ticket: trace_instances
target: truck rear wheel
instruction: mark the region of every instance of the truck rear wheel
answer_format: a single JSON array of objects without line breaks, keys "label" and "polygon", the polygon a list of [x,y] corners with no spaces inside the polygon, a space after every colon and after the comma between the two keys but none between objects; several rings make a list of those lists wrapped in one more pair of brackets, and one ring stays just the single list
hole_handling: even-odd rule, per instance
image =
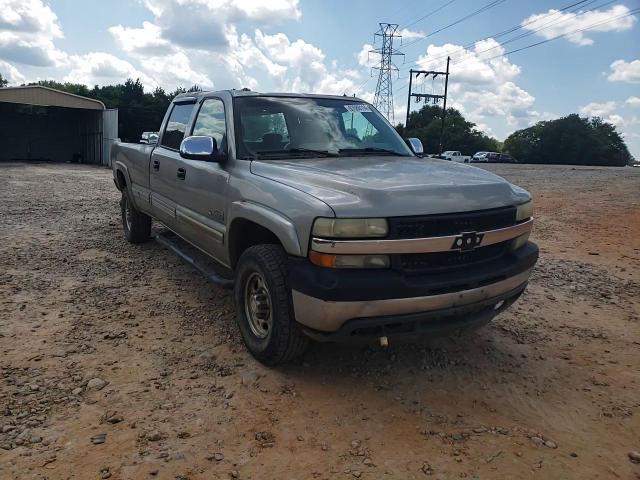
[{"label": "truck rear wheel", "polygon": [[151,217],[136,210],[129,198],[127,190],[125,188],[122,192],[121,204],[121,213],[124,233],[127,240],[131,243],[142,243],[149,240],[151,228]]},{"label": "truck rear wheel", "polygon": [[234,294],[237,316],[237,322],[245,344],[253,356],[265,365],[275,365],[287,362],[302,354],[307,348],[309,340],[300,329],[295,320],[287,277],[286,254],[280,245],[263,244],[247,248],[238,261]]}]

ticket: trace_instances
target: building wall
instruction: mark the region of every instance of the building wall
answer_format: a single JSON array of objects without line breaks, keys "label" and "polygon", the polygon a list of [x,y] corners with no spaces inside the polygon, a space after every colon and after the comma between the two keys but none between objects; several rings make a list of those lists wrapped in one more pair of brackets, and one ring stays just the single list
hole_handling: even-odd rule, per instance
[{"label": "building wall", "polygon": [[102,149],[102,110],[88,110],[73,108],[35,106],[0,102],[0,160],[46,160],[62,162],[77,161],[84,163],[101,163]]}]

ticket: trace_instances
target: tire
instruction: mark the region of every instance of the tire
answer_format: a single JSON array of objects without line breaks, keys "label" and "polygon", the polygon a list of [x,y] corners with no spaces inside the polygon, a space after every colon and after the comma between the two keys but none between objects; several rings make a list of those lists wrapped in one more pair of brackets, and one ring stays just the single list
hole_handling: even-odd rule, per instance
[{"label": "tire", "polygon": [[151,224],[152,220],[151,217],[136,210],[129,198],[126,188],[122,191],[121,206],[121,214],[124,233],[126,238],[129,242],[134,244],[146,242],[150,239]]},{"label": "tire", "polygon": [[304,353],[310,341],[296,323],[294,316],[286,262],[286,255],[281,245],[262,244],[248,248],[241,256],[237,265],[234,297],[237,315],[237,322],[244,342],[247,348],[256,359],[267,366],[272,366],[288,362]]}]

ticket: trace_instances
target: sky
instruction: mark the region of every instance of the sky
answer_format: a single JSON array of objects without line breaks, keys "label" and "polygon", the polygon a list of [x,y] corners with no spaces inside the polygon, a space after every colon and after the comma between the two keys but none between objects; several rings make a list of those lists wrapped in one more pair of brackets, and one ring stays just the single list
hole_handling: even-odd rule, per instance
[{"label": "sky", "polygon": [[[409,69],[445,70],[447,56],[451,57],[448,102],[486,133],[501,140],[517,129],[572,113],[601,117],[617,126],[634,156],[640,160],[640,0],[408,0],[402,1],[350,0],[0,0],[0,73],[13,85],[48,79],[103,86],[138,77],[149,92],[159,85],[168,91],[197,84],[206,89],[248,88],[256,90],[356,95],[371,102],[374,98],[379,57],[370,51],[382,46],[375,34],[381,22],[397,24],[399,37],[394,39],[398,71],[393,75],[394,123],[405,122]],[[418,82],[418,92],[442,94],[442,78]],[[423,106],[414,102],[411,109]]]}]

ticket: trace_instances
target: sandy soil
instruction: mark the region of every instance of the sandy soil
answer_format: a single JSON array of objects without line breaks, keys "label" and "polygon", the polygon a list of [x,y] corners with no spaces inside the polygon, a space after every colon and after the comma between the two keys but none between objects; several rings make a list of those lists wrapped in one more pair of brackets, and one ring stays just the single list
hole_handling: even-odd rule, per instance
[{"label": "sandy soil", "polygon": [[135,247],[125,241],[120,227],[118,195],[108,170],[83,166],[0,164],[0,479],[332,479],[513,478],[566,479],[640,478],[640,467],[628,455],[640,447],[640,169],[609,169],[508,165],[489,168],[535,193],[537,222],[533,237],[541,247],[541,260],[527,292],[510,310],[473,336],[378,347],[316,345],[299,362],[272,370],[257,364],[244,350],[235,327],[231,295],[208,284],[196,271],[154,242]]}]

